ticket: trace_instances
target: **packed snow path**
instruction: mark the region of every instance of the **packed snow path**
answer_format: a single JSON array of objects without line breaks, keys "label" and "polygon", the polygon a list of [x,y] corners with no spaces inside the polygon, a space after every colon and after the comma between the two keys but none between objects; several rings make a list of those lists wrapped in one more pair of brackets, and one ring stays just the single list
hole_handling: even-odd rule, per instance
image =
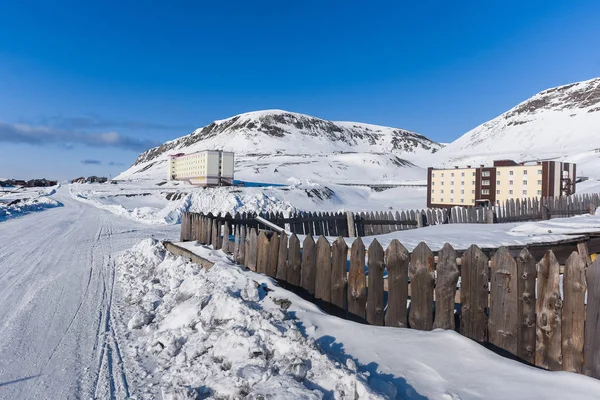
[{"label": "packed snow path", "polygon": [[0,223],[0,399],[61,398],[128,398],[128,382],[123,367],[120,345],[111,322],[115,311],[111,306],[113,297],[114,273],[112,254],[130,247],[144,238],[152,236],[171,239],[178,237],[179,226],[151,226],[122,218],[71,198],[68,187],[62,187],[54,196],[63,206]]}]

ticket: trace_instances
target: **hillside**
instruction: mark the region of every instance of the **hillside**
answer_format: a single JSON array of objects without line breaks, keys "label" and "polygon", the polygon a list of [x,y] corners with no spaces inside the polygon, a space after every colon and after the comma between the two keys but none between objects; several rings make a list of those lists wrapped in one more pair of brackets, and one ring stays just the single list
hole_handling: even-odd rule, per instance
[{"label": "hillside", "polygon": [[600,148],[600,77],[589,80],[544,90],[497,117],[475,128],[447,146],[432,158],[432,163],[446,165],[482,164],[489,163],[495,159],[510,158],[520,161],[557,158],[579,163],[578,171],[587,170],[587,175],[600,176],[600,155],[594,152],[594,148]]},{"label": "hillside", "polygon": [[168,155],[177,152],[187,153],[207,149],[220,149],[236,152],[236,179],[277,183],[287,182],[289,178],[334,182],[357,181],[398,181],[425,179],[425,170],[414,165],[438,150],[443,146],[419,134],[402,129],[352,122],[333,122],[306,115],[278,110],[267,110],[247,113],[214,122],[189,134],[142,153],[128,170],[115,179],[164,179],[166,172],[165,164]]}]

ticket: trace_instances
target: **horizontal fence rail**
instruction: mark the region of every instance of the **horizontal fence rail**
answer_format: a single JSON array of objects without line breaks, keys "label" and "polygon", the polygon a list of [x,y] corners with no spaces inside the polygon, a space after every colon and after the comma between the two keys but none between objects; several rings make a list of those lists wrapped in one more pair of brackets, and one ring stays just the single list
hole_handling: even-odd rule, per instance
[{"label": "horizontal fence rail", "polygon": [[276,279],[304,293],[323,307],[347,318],[375,325],[410,328],[419,330],[452,329],[469,338],[541,368],[574,372],[600,379],[600,257],[592,263],[586,244],[581,242],[561,267],[552,249],[536,260],[527,248],[515,257],[506,247],[498,248],[490,258],[475,244],[459,255],[448,243],[435,255],[426,243],[420,243],[411,253],[396,239],[385,249],[374,239],[367,249],[359,237],[349,248],[341,236],[331,244],[323,235],[316,240],[309,233],[301,243],[296,234],[269,232],[243,218],[229,220],[189,213],[182,223],[182,232],[187,229],[186,240],[195,240],[231,254],[237,263]]}]

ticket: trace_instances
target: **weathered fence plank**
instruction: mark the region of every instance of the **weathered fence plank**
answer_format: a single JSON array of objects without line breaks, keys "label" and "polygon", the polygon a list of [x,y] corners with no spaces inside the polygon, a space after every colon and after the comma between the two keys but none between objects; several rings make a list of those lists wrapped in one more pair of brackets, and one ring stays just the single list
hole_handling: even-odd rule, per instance
[{"label": "weathered fence plank", "polygon": [[438,255],[437,274],[437,281],[435,287],[435,318],[433,326],[434,329],[449,329],[453,330],[455,327],[455,300],[458,278],[460,274],[456,259],[456,252],[450,244],[446,243],[440,251]]},{"label": "weathered fence plank", "polygon": [[291,234],[289,241],[288,266],[287,277],[287,282],[292,285],[299,287],[301,283],[301,254],[300,243],[298,238],[295,234]]},{"label": "weathered fence plank", "polygon": [[561,320],[562,302],[560,292],[559,265],[553,252],[549,250],[539,264],[537,291],[536,316],[537,314],[536,347],[535,364],[540,367],[552,370],[561,370]]},{"label": "weathered fence plank", "polygon": [[431,330],[433,326],[433,300],[434,278],[434,257],[432,252],[428,246],[422,241],[413,251],[411,255],[411,260],[409,268],[409,272],[411,289],[411,305],[409,317],[410,328],[424,330]]},{"label": "weathered fence plank", "polygon": [[257,236],[255,228],[251,228],[250,232],[248,235],[248,239],[247,241],[248,245],[246,254],[247,260],[247,266],[250,270],[255,271],[257,270]]},{"label": "weathered fence plank", "polygon": [[586,269],[586,283],[588,288],[594,288],[588,291],[586,313],[584,352],[584,374],[588,376],[600,379],[600,289],[600,256]]},{"label": "weathered fence plank", "polygon": [[375,238],[369,247],[368,254],[368,267],[369,271],[368,276],[367,316],[367,320],[370,324],[384,326],[384,320],[384,252],[382,247]]},{"label": "weathered fence plank", "polygon": [[386,250],[386,265],[388,273],[388,304],[385,316],[385,326],[407,327],[407,311],[409,254],[406,248],[396,239],[393,239]]},{"label": "weathered fence plank", "polygon": [[265,231],[261,231],[258,236],[257,241],[257,255],[256,272],[266,274],[269,254],[269,239],[266,235]]},{"label": "weathered fence plank", "polygon": [[365,263],[365,247],[360,237],[353,242],[351,249],[350,269],[348,277],[348,312],[361,318],[365,318],[366,314],[366,286]]},{"label": "weathered fence plank", "polygon": [[500,247],[491,260],[490,293],[490,306],[488,326],[489,336],[489,342],[515,355],[518,353],[518,333],[519,329],[518,308],[518,275],[516,262],[509,252],[507,247]]},{"label": "weathered fence plank", "polygon": [[316,250],[316,271],[315,294],[315,298],[328,302],[331,302],[331,278],[332,270],[331,247],[328,241],[324,236],[320,236],[317,241]]},{"label": "weathered fence plank", "polygon": [[314,295],[315,291],[316,263],[316,246],[312,235],[307,235],[303,243],[302,250],[301,281],[301,286],[310,293]]},{"label": "weathered fence plank", "polygon": [[461,334],[479,342],[485,342],[487,339],[487,317],[488,295],[488,258],[476,245],[472,245],[462,256],[461,265],[461,307],[460,330]]},{"label": "weathered fence plank", "polygon": [[332,261],[331,284],[331,303],[345,311],[346,309],[347,297],[346,293],[347,281],[347,265],[348,247],[345,241],[342,237],[338,237],[332,247]]},{"label": "weathered fence plank", "polygon": [[277,267],[276,279],[283,281],[287,281],[288,259],[288,238],[286,233],[282,232],[279,236],[279,243]]},{"label": "weathered fence plank", "polygon": [[273,233],[269,241],[268,252],[268,258],[266,268],[266,274],[270,277],[275,278],[277,274],[278,263],[279,249],[279,236],[277,233]]},{"label": "weathered fence plank", "polygon": [[562,314],[562,330],[561,334],[562,346],[562,366],[564,371],[579,373],[583,373],[583,358],[584,336],[585,314],[585,294],[586,290],[585,275],[585,270],[586,264],[584,260],[578,252],[573,252],[566,262],[563,278],[563,288],[564,298]]},{"label": "weathered fence plank", "polygon": [[536,261],[526,248],[522,250],[517,259],[517,264],[518,282],[517,286],[519,331],[518,336],[518,347],[517,356],[533,365],[535,362],[536,334],[536,320],[535,316],[536,310],[536,298],[535,293],[536,277],[537,273],[536,268]]}]

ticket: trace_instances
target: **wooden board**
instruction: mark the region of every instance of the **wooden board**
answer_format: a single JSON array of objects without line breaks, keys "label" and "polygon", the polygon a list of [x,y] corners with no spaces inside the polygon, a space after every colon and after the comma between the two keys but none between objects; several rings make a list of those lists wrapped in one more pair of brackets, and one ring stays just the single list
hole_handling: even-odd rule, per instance
[{"label": "wooden board", "polygon": [[277,273],[279,250],[279,236],[277,233],[273,233],[270,239],[268,249],[268,258],[266,268],[266,273],[269,277],[276,278]]},{"label": "wooden board", "polygon": [[597,333],[600,332],[600,256],[586,269],[586,284],[589,289],[588,292],[586,312],[585,336],[584,347],[584,374],[588,376],[600,379],[600,334]]},{"label": "wooden board", "polygon": [[295,233],[290,236],[289,243],[288,262],[287,281],[288,283],[295,286],[300,286],[301,280],[301,254],[300,243],[298,238]]},{"label": "wooden board", "polygon": [[248,236],[247,244],[248,244],[246,255],[247,259],[247,266],[250,270],[255,271],[257,270],[257,250],[258,252],[257,243],[257,236],[255,228],[251,228],[250,232]]},{"label": "wooden board", "polygon": [[585,275],[586,262],[578,252],[573,252],[565,264],[565,269],[563,277],[563,286],[564,298],[562,314],[562,330],[561,334],[562,348],[562,366],[564,371],[579,373],[583,373],[583,358],[584,336],[585,314],[585,294],[586,290]]},{"label": "wooden board", "polygon": [[536,328],[536,296],[535,292],[536,288],[536,279],[537,273],[535,260],[528,250],[524,248],[516,259],[517,265],[518,282],[517,285],[519,331],[518,336],[518,349],[517,353],[518,357],[532,364],[535,364]]},{"label": "wooden board", "polygon": [[269,240],[265,233],[265,231],[261,231],[258,236],[257,241],[257,254],[256,271],[259,273],[266,274],[269,254]]},{"label": "wooden board", "polygon": [[315,298],[319,299],[326,302],[331,302],[331,278],[332,270],[331,247],[328,241],[324,236],[320,236],[317,241],[316,250],[316,271],[315,294]]},{"label": "wooden board", "polygon": [[346,290],[347,286],[347,267],[348,247],[343,237],[338,237],[332,247],[332,261],[331,284],[331,303],[343,310],[346,310],[347,298]]},{"label": "wooden board", "polygon": [[547,369],[556,371],[562,369],[561,360],[561,340],[562,302],[560,292],[559,265],[553,252],[549,250],[539,264],[537,289],[536,316],[537,323],[536,334],[536,346],[535,365]]},{"label": "wooden board", "polygon": [[491,260],[490,293],[490,306],[488,327],[489,337],[489,342],[515,355],[518,353],[518,334],[519,330],[518,307],[518,280],[517,263],[511,255],[506,247],[500,247]]},{"label": "wooden board", "polygon": [[276,279],[283,281],[287,281],[288,257],[288,238],[286,233],[282,232],[279,236],[279,244],[278,257]]},{"label": "wooden board", "polygon": [[386,260],[386,265],[388,273],[388,304],[385,316],[385,325],[388,326],[407,328],[407,308],[408,286],[408,277],[409,255],[407,249],[395,238],[389,245],[385,252]]},{"label": "wooden board", "polygon": [[455,300],[457,284],[460,273],[456,260],[456,252],[450,244],[446,243],[440,251],[438,255],[437,274],[437,280],[435,288],[435,318],[433,326],[434,329],[446,329],[455,330]]},{"label": "wooden board", "polygon": [[367,315],[367,320],[370,324],[384,326],[384,320],[384,252],[382,247],[375,238],[369,247],[368,254],[368,267],[369,271],[368,278]]},{"label": "wooden board", "polygon": [[360,237],[353,242],[351,249],[350,271],[348,277],[348,312],[361,318],[365,318],[366,314],[366,285],[365,262],[365,247]]},{"label": "wooden board", "polygon": [[482,342],[487,341],[487,317],[488,295],[488,259],[478,246],[473,245],[462,255],[461,266],[461,306],[460,333],[465,336],[477,341]]},{"label": "wooden board", "polygon": [[315,291],[316,263],[316,246],[312,236],[308,235],[303,242],[302,251],[301,280],[301,287],[308,291],[309,293],[314,295]]},{"label": "wooden board", "polygon": [[422,241],[413,251],[411,255],[411,260],[409,268],[409,273],[411,289],[411,306],[409,316],[409,323],[411,328],[421,330],[431,330],[433,327],[433,301],[434,279],[434,257],[432,252],[428,246]]}]

